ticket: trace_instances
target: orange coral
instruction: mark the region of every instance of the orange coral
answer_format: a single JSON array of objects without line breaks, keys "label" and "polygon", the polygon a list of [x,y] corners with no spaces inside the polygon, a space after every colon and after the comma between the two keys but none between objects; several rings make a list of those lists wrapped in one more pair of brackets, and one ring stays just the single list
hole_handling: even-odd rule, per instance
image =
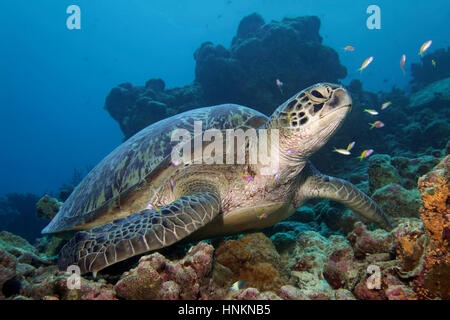
[{"label": "orange coral", "polygon": [[280,257],[272,243],[266,236],[261,233],[247,234],[238,240],[229,240],[221,243],[217,248],[215,252],[215,258],[217,262],[230,269],[233,273],[233,281],[244,280],[248,282],[249,286],[254,287],[262,291],[272,290],[277,292],[285,283],[285,271],[280,259]]},{"label": "orange coral", "polygon": [[449,187],[450,163],[449,165],[450,156],[446,156],[432,171],[419,179],[419,190],[421,194],[422,201],[421,218],[424,224],[425,231],[429,239],[425,252],[423,263],[423,270],[420,276],[415,279],[415,289],[420,298],[433,298],[450,299],[450,259],[449,248],[450,226],[449,191]]}]

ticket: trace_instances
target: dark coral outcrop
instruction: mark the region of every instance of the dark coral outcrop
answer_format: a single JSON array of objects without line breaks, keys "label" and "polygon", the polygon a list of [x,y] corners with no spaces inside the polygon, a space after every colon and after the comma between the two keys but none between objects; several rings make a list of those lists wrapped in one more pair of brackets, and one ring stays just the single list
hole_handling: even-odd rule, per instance
[{"label": "dark coral outcrop", "polygon": [[[309,16],[294,18],[285,18],[280,21],[273,21],[267,24],[258,14],[253,14],[244,18],[239,25],[237,35],[233,38],[231,46],[228,50],[220,45],[215,46],[209,42],[203,44],[194,54],[196,61],[196,80],[201,84],[204,91],[206,104],[211,105],[229,102],[245,105],[256,109],[266,114],[271,114],[275,107],[294,94],[301,88],[305,88],[318,82],[335,82],[346,76],[346,69],[340,64],[338,54],[332,49],[322,44],[322,39],[319,34],[320,20],[314,16]],[[281,92],[275,84],[278,78],[284,83]]]},{"label": "dark coral outcrop", "polygon": [[[411,65],[412,81],[413,90],[416,91],[420,89],[433,82],[444,79],[450,77],[450,46],[446,49],[442,48],[430,52],[425,55],[424,56],[419,63],[414,63]],[[432,60],[434,60],[436,64],[434,67]]]},{"label": "dark coral outcrop", "polygon": [[205,106],[201,87],[196,83],[182,87],[166,89],[163,80],[159,79],[149,79],[145,86],[134,86],[130,83],[123,83],[112,89],[105,101],[105,108],[110,114],[119,124],[122,131],[127,139],[150,124],[184,111],[202,106]]},{"label": "dark coral outcrop", "polygon": [[[337,52],[331,48],[323,45],[319,34],[320,20],[314,16],[291,18],[265,23],[262,17],[257,14],[253,14],[244,18],[239,25],[236,35],[233,39],[230,48],[208,42],[203,43],[194,53],[196,63],[194,83],[182,87],[166,89],[162,79],[151,79],[143,86],[134,86],[129,83],[124,83],[112,89],[105,101],[105,108],[118,123],[126,139],[150,124],[178,113],[195,108],[226,103],[236,103],[251,107],[268,115],[279,105],[299,90],[319,82],[336,82],[346,76],[346,68],[340,64]],[[280,90],[276,84],[276,79],[280,79],[284,84]]]}]

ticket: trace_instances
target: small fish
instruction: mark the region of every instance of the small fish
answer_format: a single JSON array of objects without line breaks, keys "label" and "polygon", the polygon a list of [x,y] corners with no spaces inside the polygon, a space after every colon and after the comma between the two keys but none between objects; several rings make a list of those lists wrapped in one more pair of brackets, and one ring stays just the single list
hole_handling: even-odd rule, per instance
[{"label": "small fish", "polygon": [[229,288],[233,291],[238,291],[244,288],[247,284],[247,282],[243,280],[241,280],[236,282]]},{"label": "small fish", "polygon": [[349,150],[343,149],[336,149],[335,147],[334,151],[344,155],[349,155],[351,154]]},{"label": "small fish", "polygon": [[419,56],[420,54],[423,58],[423,55],[427,49],[431,46],[432,42],[432,40],[430,40],[426,42],[421,46],[419,53]]},{"label": "small fish", "polygon": [[377,122],[371,123],[368,124],[372,127],[369,129],[373,129],[374,127],[376,128],[380,128],[384,127],[384,123],[380,121],[375,121]]},{"label": "small fish", "polygon": [[281,93],[282,95],[283,93],[282,88],[283,84],[284,83],[277,78],[276,80],[276,84],[279,89]]},{"label": "small fish", "polygon": [[174,179],[170,179],[169,183],[170,183],[171,190],[173,191],[175,186],[175,184],[173,180]]},{"label": "small fish", "polygon": [[275,173],[272,179],[271,184],[274,185],[278,179],[278,173]]},{"label": "small fish", "polygon": [[295,153],[299,150],[295,149],[287,149],[287,152],[293,154],[291,153]]},{"label": "small fish", "polygon": [[258,215],[258,217],[260,220],[265,219],[269,216],[265,213],[260,214],[262,215]]},{"label": "small fish", "polygon": [[392,103],[393,102],[390,101],[383,103],[381,107],[381,110],[383,110],[390,106]]},{"label": "small fish", "polygon": [[245,181],[253,181],[253,177],[247,174],[243,174],[242,176]]},{"label": "small fish", "polygon": [[360,160],[361,161],[365,158],[369,157],[374,151],[373,149],[367,149],[369,150],[364,150],[360,156],[358,157]]},{"label": "small fish", "polygon": [[354,147],[355,143],[355,141],[351,142],[348,146],[347,149],[336,149],[335,147],[334,151],[344,155],[349,155],[351,154],[350,150]]},{"label": "small fish", "polygon": [[354,147],[355,143],[355,141],[352,142],[348,145],[347,150],[349,151]]},{"label": "small fish", "polygon": [[361,73],[365,68],[367,68],[372,61],[373,61],[374,57],[372,56],[368,58],[363,62],[362,66],[358,69]]},{"label": "small fish", "polygon": [[148,208],[154,210],[156,210],[158,212],[160,211],[158,207],[154,203],[150,202],[149,204],[148,202]]},{"label": "small fish", "polygon": [[366,112],[370,114],[371,115],[376,115],[380,114],[375,110],[371,109],[364,109],[364,112]]},{"label": "small fish", "polygon": [[349,51],[351,52],[355,51],[355,47],[348,45],[342,49],[345,51]]},{"label": "small fish", "polygon": [[436,62],[433,58],[431,61],[434,68],[436,68]]},{"label": "small fish", "polygon": [[403,54],[400,61],[400,66],[404,75],[406,74],[405,71],[404,67],[405,65],[406,60],[406,56],[407,55]]}]

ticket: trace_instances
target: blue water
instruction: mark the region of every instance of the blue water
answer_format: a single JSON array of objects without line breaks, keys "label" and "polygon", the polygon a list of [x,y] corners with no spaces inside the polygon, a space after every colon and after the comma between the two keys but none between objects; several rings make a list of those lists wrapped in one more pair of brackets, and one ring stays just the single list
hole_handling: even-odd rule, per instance
[{"label": "blue water", "polygon": [[[342,81],[345,85],[353,78],[362,79],[366,91],[390,90],[393,84],[407,91],[410,76],[403,77],[398,65],[401,54],[408,55],[407,70],[410,63],[419,61],[418,50],[423,42],[433,39],[433,49],[450,46],[448,27],[450,15],[448,0],[399,0],[395,1],[313,0],[240,0],[223,1],[199,0],[133,0],[127,1],[87,0],[57,1],[1,0],[0,5],[1,20],[0,37],[2,43],[0,55],[0,126],[2,134],[0,168],[0,194],[11,192],[31,192],[37,194],[53,191],[70,180],[74,169],[95,165],[116,146],[121,143],[123,136],[118,125],[103,108],[104,101],[111,88],[122,82],[143,85],[147,79],[159,77],[165,80],[167,88],[189,84],[194,78],[195,61],[192,54],[203,42],[208,41],[228,47],[241,19],[250,13],[257,12],[267,21],[306,15],[318,15],[322,24],[320,31],[324,43],[339,52],[341,63],[347,67],[348,77]],[[79,5],[82,15],[82,30],[67,30],[66,25],[66,8],[72,4]],[[366,9],[371,3],[381,7],[381,30],[368,30],[366,26]],[[356,70],[369,55],[376,57],[373,63],[361,76]],[[356,51],[351,54],[342,50],[347,45],[355,45]]]}]

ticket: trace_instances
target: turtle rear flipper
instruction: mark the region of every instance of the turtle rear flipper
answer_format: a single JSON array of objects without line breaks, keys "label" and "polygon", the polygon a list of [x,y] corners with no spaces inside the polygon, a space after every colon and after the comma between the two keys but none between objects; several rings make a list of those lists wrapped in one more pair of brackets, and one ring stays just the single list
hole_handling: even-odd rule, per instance
[{"label": "turtle rear flipper", "polygon": [[200,192],[191,195],[183,196],[172,203],[159,209],[148,209],[111,222],[92,229],[92,230],[78,232],[60,251],[58,264],[61,270],[66,270],[69,265],[79,265],[82,274],[90,271],[94,273],[108,266],[136,255],[171,245],[187,236],[205,225],[218,215],[221,210],[220,198],[214,192]]}]

